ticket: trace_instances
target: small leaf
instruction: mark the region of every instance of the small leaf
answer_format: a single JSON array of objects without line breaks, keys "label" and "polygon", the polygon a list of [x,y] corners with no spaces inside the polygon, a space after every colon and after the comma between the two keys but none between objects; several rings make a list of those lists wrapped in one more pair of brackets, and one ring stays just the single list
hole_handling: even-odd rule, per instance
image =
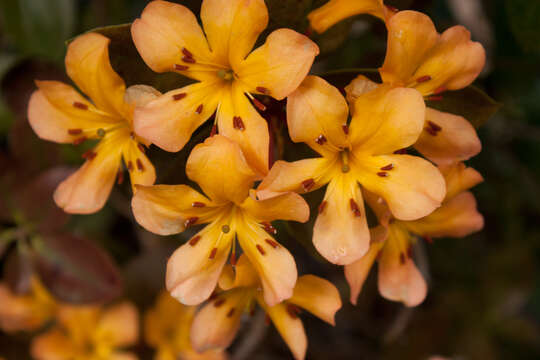
[{"label": "small leaf", "polygon": [[35,260],[36,269],[42,281],[49,290],[57,299],[71,303],[82,303],[105,302],[115,299],[121,294],[123,286],[119,271],[107,253],[88,239],[67,234],[59,234],[59,235],[33,239],[33,247],[36,253]]}]

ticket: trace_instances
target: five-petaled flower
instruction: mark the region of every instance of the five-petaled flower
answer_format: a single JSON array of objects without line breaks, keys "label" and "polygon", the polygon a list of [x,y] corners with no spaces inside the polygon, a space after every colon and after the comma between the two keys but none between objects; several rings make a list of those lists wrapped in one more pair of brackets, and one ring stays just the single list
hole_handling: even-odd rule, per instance
[{"label": "five-petaled flower", "polygon": [[122,157],[129,172],[132,185],[137,184],[151,185],[155,180],[155,169],[144,153],[144,140],[133,133],[132,120],[135,103],[134,96],[128,96],[124,82],[112,68],[109,59],[108,49],[109,39],[97,33],[89,33],[80,36],[69,45],[65,61],[67,72],[71,79],[90,99],[81,96],[73,87],[58,81],[36,81],[38,89],[31,97],[28,109],[28,116],[30,124],[38,136],[44,139],[61,143],[72,143],[77,145],[87,140],[99,139],[97,146],[82,155],[86,160],[84,165],[59,185],[54,195],[55,202],[67,212],[84,214],[96,212],[103,207],[118,175],[118,183],[123,180]]},{"label": "five-petaled flower", "polygon": [[167,93],[143,107],[138,108],[135,113],[135,128],[137,132],[166,151],[178,151],[185,145],[193,132],[215,112],[218,132],[237,142],[241,147],[249,163],[260,176],[268,173],[269,141],[268,125],[252,105],[264,110],[264,106],[252,94],[266,95],[281,100],[294,91],[307,74],[319,49],[313,42],[303,35],[289,29],[279,29],[271,33],[264,44],[250,53],[260,33],[267,27],[268,13],[264,0],[203,0],[201,10],[201,17],[204,33],[192,12],[182,5],[161,1],[152,1],[132,26],[132,36],[137,49],[150,68],[157,72],[176,72],[198,81],[191,85]]},{"label": "five-petaled flower", "polygon": [[413,144],[421,133],[424,121],[425,107],[421,94],[414,89],[400,88],[384,85],[373,90],[368,89],[357,97],[351,109],[352,119],[347,123],[349,110],[346,101],[337,89],[319,77],[309,76],[297,90],[289,96],[287,107],[287,117],[289,132],[293,141],[306,143],[323,157],[290,162],[277,161],[259,187],[259,196],[266,198],[283,191],[309,192],[328,184],[324,200],[319,207],[319,213],[314,227],[313,242],[318,251],[331,262],[342,265],[349,264],[361,258],[369,249],[370,239],[360,185],[377,194],[387,201],[391,211],[397,219],[412,220],[426,216],[439,206],[445,195],[445,182],[438,169],[427,161],[419,157],[401,154],[399,150]]},{"label": "five-petaled flower", "polygon": [[351,288],[351,302],[355,304],[367,276],[375,260],[378,260],[378,286],[380,294],[390,300],[403,302],[406,306],[416,306],[423,301],[427,293],[427,287],[426,282],[414,263],[412,247],[418,235],[430,241],[434,237],[464,237],[483,228],[483,216],[477,211],[475,198],[472,193],[467,190],[482,181],[482,176],[474,169],[465,167],[464,163],[457,163],[441,169],[447,184],[447,195],[441,207],[429,215],[421,219],[413,221],[401,221],[393,218],[385,204],[378,196],[366,193],[367,202],[376,213],[381,224],[373,230],[372,244],[368,253],[355,263],[345,266],[345,274]]},{"label": "five-petaled flower", "polygon": [[99,306],[79,306],[63,305],[58,309],[57,325],[45,333],[34,338],[31,345],[32,356],[37,360],[92,360],[97,359],[120,360],[137,360],[136,356],[129,352],[121,350],[121,348],[134,345],[138,337],[138,314],[136,308],[131,303],[122,303],[108,308],[103,308]]},{"label": "five-petaled flower", "polygon": [[297,277],[296,265],[292,255],[271,236],[277,232],[270,222],[279,219],[306,222],[309,217],[309,207],[299,194],[287,193],[265,200],[257,200],[251,188],[257,176],[247,162],[239,146],[222,135],[215,135],[193,149],[187,161],[186,169],[187,177],[196,182],[208,197],[185,185],[170,185],[138,186],[132,201],[132,207],[136,220],[149,231],[163,235],[176,234],[193,225],[209,223],[171,256],[168,262],[166,284],[172,295],[184,304],[191,305],[199,304],[210,296],[214,289],[230,252],[232,264],[236,263],[236,237],[242,249],[253,264],[262,281],[265,299],[268,304],[274,305],[291,296]]},{"label": "five-petaled flower", "polygon": [[217,292],[212,299],[197,313],[193,322],[191,333],[191,340],[194,348],[201,351],[228,347],[235,337],[240,325],[241,316],[246,312],[253,313],[256,303],[262,307],[281,335],[297,360],[304,359],[307,346],[307,339],[302,322],[299,318],[300,308],[303,308],[331,325],[335,324],[334,318],[336,313],[341,307],[341,300],[337,289],[328,281],[313,275],[304,275],[299,277],[291,298],[273,306],[268,305],[261,295],[260,284],[252,265],[246,257],[242,254],[233,272],[232,267],[227,267],[219,281],[220,288],[225,291]]}]

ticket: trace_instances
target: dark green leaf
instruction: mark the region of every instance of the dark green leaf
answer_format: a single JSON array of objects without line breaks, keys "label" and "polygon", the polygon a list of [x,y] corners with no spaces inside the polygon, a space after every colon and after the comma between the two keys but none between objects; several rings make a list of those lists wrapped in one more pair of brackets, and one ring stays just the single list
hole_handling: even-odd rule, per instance
[{"label": "dark green leaf", "polygon": [[520,44],[526,51],[540,53],[540,1],[522,0],[506,0],[507,15],[508,15],[510,26],[514,35]]},{"label": "dark green leaf", "polygon": [[373,81],[380,82],[380,77],[377,69],[361,68],[355,68],[351,69],[334,70],[327,72],[321,75],[319,75],[334,86],[341,89],[346,86],[359,75],[363,75],[367,77]]},{"label": "dark green leaf", "polygon": [[16,251],[11,251],[7,257],[4,269],[4,277],[8,285],[15,293],[22,294],[27,293],[31,287],[31,276],[33,272],[31,253],[27,247],[22,246],[18,246]]}]

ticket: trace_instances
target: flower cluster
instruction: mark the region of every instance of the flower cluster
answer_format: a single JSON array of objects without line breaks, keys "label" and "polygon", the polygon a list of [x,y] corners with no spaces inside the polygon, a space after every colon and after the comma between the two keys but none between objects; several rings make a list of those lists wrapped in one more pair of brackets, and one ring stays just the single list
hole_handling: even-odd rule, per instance
[{"label": "flower cluster", "polygon": [[[468,189],[482,181],[482,176],[462,163],[480,152],[481,144],[472,125],[465,118],[425,106],[444,98],[445,92],[465,88],[473,82],[486,63],[482,45],[471,41],[469,31],[458,25],[439,34],[428,16],[414,11],[398,11],[383,4],[382,0],[331,1],[308,16],[313,28],[320,33],[345,17],[365,12],[384,20],[388,33],[386,58],[379,70],[380,84],[360,74],[342,91],[321,77],[307,75],[320,49],[306,36],[285,28],[271,32],[262,45],[252,50],[269,21],[264,0],[202,0],[200,22],[186,6],[158,0],[150,2],[131,27],[132,39],[143,60],[154,72],[175,72],[195,81],[191,84],[162,94],[149,86],[137,85],[128,88],[110,64],[107,38],[97,33],[83,34],[69,44],[66,60],[67,73],[86,98],[69,85],[53,81],[39,81],[28,107],[29,122],[39,138],[78,145],[88,140],[97,140],[94,147],[84,153],[85,164],[58,186],[53,199],[68,213],[93,214],[104,206],[115,182],[121,183],[126,168],[132,183],[132,211],[137,222],[148,231],[161,235],[179,234],[199,224],[196,232],[188,232],[190,239],[173,253],[167,264],[166,286],[171,296],[162,294],[155,309],[146,319],[146,339],[159,350],[159,359],[172,359],[181,352],[210,351],[208,358],[223,358],[222,350],[231,344],[240,325],[241,315],[259,305],[273,322],[297,360],[305,358],[307,339],[298,315],[300,306],[332,325],[342,300],[333,283],[313,275],[298,275],[294,256],[279,242],[273,220],[308,222],[311,213],[302,195],[326,186],[324,198],[318,205],[312,241],[319,254],[333,264],[342,265],[351,290],[351,302],[355,303],[372,265],[377,259],[379,293],[386,298],[413,307],[423,302],[428,286],[414,262],[414,245],[418,238],[461,237],[481,229],[484,222]],[[155,185],[156,171],[144,150],[152,144],[168,152],[180,152],[200,126],[210,119],[214,121],[209,138],[193,147],[185,165],[185,174],[201,191],[187,185]],[[269,160],[271,139],[262,98],[286,99],[287,128],[292,141],[306,144],[320,156],[290,162]],[[53,330],[35,343],[34,354],[46,353],[48,343],[65,341],[62,334],[79,331],[70,319],[81,318],[94,333],[73,336],[98,338],[116,316],[127,316],[129,309],[123,307],[102,313],[92,308],[75,316],[68,310],[60,317],[63,333]],[[108,338],[116,347],[133,340],[133,334],[124,333],[118,338]],[[178,333],[173,318],[178,319],[185,329]],[[376,214],[376,224],[369,220],[369,212]],[[79,349],[67,344],[64,349],[75,352]],[[191,306],[203,304],[197,312]]]}]

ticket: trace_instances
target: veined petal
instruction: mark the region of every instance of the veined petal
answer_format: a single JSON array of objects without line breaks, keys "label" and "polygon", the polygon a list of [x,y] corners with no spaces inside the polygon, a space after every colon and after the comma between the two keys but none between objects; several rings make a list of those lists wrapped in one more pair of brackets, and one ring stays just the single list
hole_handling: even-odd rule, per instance
[{"label": "veined petal", "polygon": [[323,202],[319,207],[319,212],[313,229],[313,244],[320,254],[332,263],[340,265],[350,264],[360,258],[368,251],[370,239],[363,199],[359,186],[355,178],[349,176],[339,175],[329,182]]},{"label": "veined petal", "polygon": [[254,171],[263,176],[268,173],[269,150],[269,132],[267,123],[255,109],[244,94],[242,85],[235,82],[231,87],[229,94],[224,94],[217,113],[217,121],[220,134],[239,144],[246,159]]},{"label": "veined petal", "polygon": [[478,154],[481,150],[481,144],[474,128],[465,118],[451,114],[428,108],[426,110],[426,122],[424,126],[424,130],[414,145],[417,150],[429,159],[438,164],[450,164],[456,161],[464,161]]},{"label": "veined petal", "polygon": [[218,81],[212,82],[203,82],[190,85],[180,89],[170,91],[149,102],[144,106],[136,108],[134,112],[134,129],[137,134],[150,141],[159,147],[167,151],[174,152],[181,150],[191,137],[192,133],[214,113],[222,93],[222,89]]},{"label": "veined petal", "polygon": [[37,360],[71,360],[76,354],[76,350],[68,337],[64,333],[59,330],[54,329],[43,334],[37,336],[32,340],[31,347],[31,353],[33,358]]},{"label": "veined petal", "polygon": [[342,306],[340,295],[336,287],[330,282],[322,278],[312,275],[304,275],[299,277],[294,290],[293,295],[287,302],[297,305],[307,310],[324,321],[335,326],[335,314]]},{"label": "veined petal", "polygon": [[[155,168],[146,155],[144,151],[144,147],[136,141],[128,141],[125,145],[122,153],[124,161],[128,165],[128,169],[134,194],[136,189],[134,186],[138,184],[143,185],[150,185],[154,184],[156,177]],[[130,162],[133,166],[129,166]]]},{"label": "veined petal", "polygon": [[[320,53],[317,45],[307,37],[290,29],[279,29],[272,32],[267,38],[265,43],[254,51],[234,69],[240,81],[249,86],[249,92],[255,92],[269,95],[278,100],[284,99],[297,88],[309,72],[315,57]],[[263,93],[256,88],[266,88]]]},{"label": "veined petal", "polygon": [[197,145],[192,151],[187,161],[186,168],[186,174],[192,180],[198,183],[206,195],[207,195],[215,202],[234,202],[240,205],[246,199],[256,177],[254,172],[249,166],[240,148],[236,143],[221,135],[216,135],[206,139],[204,143]]},{"label": "veined petal", "polygon": [[[195,15],[186,7],[182,5],[164,1],[152,1],[145,8],[140,18],[135,20],[131,28],[132,37],[139,53],[149,67],[156,72],[162,72],[175,71],[195,79],[202,80],[217,79],[216,72],[208,72],[209,69],[218,69],[214,66],[205,65],[214,63],[215,56],[211,54],[207,41]],[[194,60],[183,61],[186,57]]]},{"label": "veined petal", "polygon": [[386,240],[388,233],[386,227],[380,225],[370,230],[371,236],[371,242],[369,251],[363,257],[351,264],[345,266],[344,268],[345,276],[350,288],[350,302],[356,306],[358,297],[362,289],[364,283],[376,259]]},{"label": "veined petal", "polygon": [[196,235],[189,241],[176,250],[170,258],[167,265],[166,285],[172,296],[185,305],[198,305],[207,299],[211,295],[215,288],[224,265],[230,251],[233,233],[225,234],[221,231],[221,224],[216,222],[209,225]]},{"label": "veined petal", "polygon": [[189,222],[189,225],[200,224],[209,222],[215,219],[216,209],[214,205],[211,201],[190,187],[185,185],[155,185],[153,186],[137,186],[137,190],[132,199],[132,208],[135,218],[139,224],[149,231],[161,235],[168,235],[180,233],[185,230],[189,219],[197,218],[195,222]]},{"label": "veined petal", "polygon": [[65,60],[66,71],[69,76],[80,89],[84,93],[93,101],[97,108],[110,114],[122,117],[126,116],[127,107],[123,100],[126,87],[124,81],[120,77],[113,69],[110,63],[108,47],[110,40],[101,34],[95,33],[87,33],[79,36],[69,44]]},{"label": "veined petal", "polygon": [[441,166],[439,168],[444,177],[446,182],[447,192],[445,200],[447,201],[458,194],[471,188],[479,184],[484,180],[481,174],[473,168],[467,166],[462,162],[449,165]]},{"label": "veined petal", "polygon": [[429,53],[439,40],[439,36],[433,23],[427,15],[414,11],[400,11],[389,19],[386,24],[388,30],[387,51],[385,60],[383,65],[379,70],[382,79],[384,83],[396,83],[402,85],[406,85],[411,81],[417,81],[414,77],[414,73],[421,65]]},{"label": "veined petal", "polygon": [[301,196],[295,193],[286,193],[264,200],[257,200],[249,196],[242,205],[242,207],[248,214],[252,216],[260,222],[270,222],[276,220],[292,220],[300,222],[305,222],[309,220],[309,206]]},{"label": "veined petal", "polygon": [[121,152],[115,141],[107,141],[105,138],[93,151],[93,158],[87,160],[81,168],[71,175],[58,186],[54,194],[54,199],[57,205],[69,213],[84,214],[94,213],[103,207],[109,196],[115,181],[121,162]]},{"label": "veined petal", "polygon": [[268,12],[264,0],[230,0],[225,2],[218,0],[204,0],[201,7],[201,18],[212,52],[221,63],[226,64],[232,64],[233,66],[245,58],[253,47],[259,35],[266,27],[268,23]]},{"label": "veined petal", "polygon": [[103,115],[97,112],[93,104],[80,95],[73,87],[57,81],[35,81],[39,89],[33,93],[29,102],[28,109],[28,117],[30,125],[40,138],[60,143],[68,143],[73,142],[82,136],[89,138],[97,138],[97,129],[102,128],[106,128],[117,123],[121,120]]},{"label": "veined petal", "polygon": [[377,155],[391,153],[396,150],[404,148],[414,144],[420,135],[425,119],[425,106],[424,101],[420,93],[414,89],[402,88],[394,88],[386,85],[382,85],[375,90],[359,95],[355,102],[350,128],[350,140],[353,152]]},{"label": "veined petal", "polygon": [[357,161],[357,175],[360,183],[368,190],[382,197],[387,203],[394,217],[401,220],[414,220],[426,216],[439,207],[445,196],[446,190],[444,179],[438,169],[426,160],[419,157],[407,155],[388,155],[384,156],[366,157]]},{"label": "veined petal", "polygon": [[302,322],[298,316],[288,311],[288,304],[285,302],[272,306],[267,305],[263,299],[259,295],[257,299],[259,303],[265,310],[283,339],[287,344],[293,355],[296,360],[304,360],[307,347],[307,339]]},{"label": "veined petal", "polygon": [[138,312],[133,304],[125,302],[106,309],[102,315],[96,328],[96,336],[102,341],[110,344],[114,347],[120,347],[132,345],[137,341],[139,330]]},{"label": "veined petal", "polygon": [[251,264],[258,274],[261,281],[264,293],[264,298],[267,304],[272,306],[292,296],[294,287],[297,279],[297,271],[294,259],[288,250],[282,246],[257,223],[248,218],[237,225],[237,235],[240,245]]},{"label": "veined petal", "polygon": [[463,237],[469,235],[482,229],[484,224],[483,216],[477,210],[477,205],[474,196],[471,192],[463,192],[447,201],[438,209],[429,215],[419,220],[403,223],[413,233],[423,236],[438,237]]},{"label": "veined petal", "polygon": [[191,329],[191,344],[198,352],[202,352],[213,349],[223,349],[229,346],[233,341],[240,326],[241,317],[248,303],[252,299],[251,289],[239,288],[221,293],[214,299],[206,304],[195,316]]},{"label": "veined petal", "polygon": [[[337,88],[331,85],[320,77],[312,76],[308,76],[296,90],[288,97],[287,104],[287,120],[289,132],[292,140],[296,142],[304,142],[308,144],[317,151],[324,153],[330,151],[329,147],[335,151],[340,151],[335,148],[344,148],[348,145],[346,129],[349,110],[346,101]],[[328,140],[329,144],[325,144]]]},{"label": "veined petal", "polygon": [[383,0],[357,0],[353,1],[347,0],[331,0],[319,8],[310,12],[308,15],[309,20],[312,28],[319,33],[322,33],[335,24],[347,18],[361,14],[369,14],[384,20],[387,13],[389,12],[383,4]]}]

